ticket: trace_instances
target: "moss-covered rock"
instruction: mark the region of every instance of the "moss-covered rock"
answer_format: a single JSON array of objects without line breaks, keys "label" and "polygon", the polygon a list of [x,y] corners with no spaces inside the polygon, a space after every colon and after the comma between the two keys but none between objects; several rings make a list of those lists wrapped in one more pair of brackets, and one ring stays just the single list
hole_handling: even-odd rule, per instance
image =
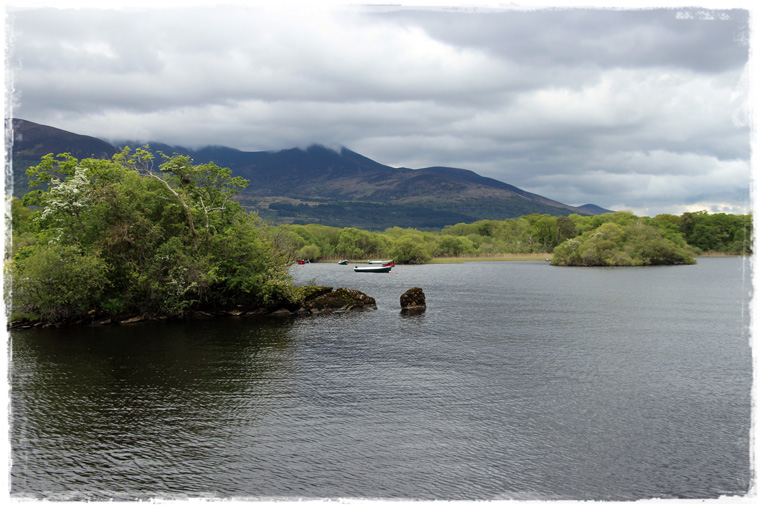
[{"label": "moss-covered rock", "polygon": [[360,309],[375,309],[377,308],[375,299],[357,290],[343,288],[339,288],[328,292],[324,292],[317,296],[304,301],[304,308],[309,311],[313,312],[321,312],[340,311]]},{"label": "moss-covered rock", "polygon": [[302,301],[308,301],[322,295],[329,293],[333,290],[333,287],[308,285],[306,286],[298,287],[298,291]]}]

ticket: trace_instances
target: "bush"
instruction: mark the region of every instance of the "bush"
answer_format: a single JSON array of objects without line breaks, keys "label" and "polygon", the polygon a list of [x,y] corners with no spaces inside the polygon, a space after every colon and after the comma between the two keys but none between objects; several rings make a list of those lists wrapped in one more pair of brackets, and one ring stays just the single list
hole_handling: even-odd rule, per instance
[{"label": "bush", "polygon": [[14,313],[35,314],[42,321],[47,323],[74,320],[84,317],[89,311],[95,309],[102,294],[108,285],[107,267],[104,261],[95,254],[84,254],[76,246],[52,245],[43,245],[24,252],[12,266],[12,306]]}]

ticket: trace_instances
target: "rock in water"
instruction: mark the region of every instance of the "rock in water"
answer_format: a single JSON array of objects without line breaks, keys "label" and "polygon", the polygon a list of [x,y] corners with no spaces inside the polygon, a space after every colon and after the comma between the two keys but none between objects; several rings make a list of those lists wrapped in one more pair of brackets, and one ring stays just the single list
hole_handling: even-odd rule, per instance
[{"label": "rock in water", "polygon": [[411,312],[417,313],[426,310],[426,301],[424,291],[419,287],[413,287],[400,296],[400,303],[402,308],[402,312],[408,313]]},{"label": "rock in water", "polygon": [[305,302],[306,308],[313,313],[353,310],[372,309],[377,309],[375,299],[359,291],[345,288],[338,288],[333,291],[325,292]]}]

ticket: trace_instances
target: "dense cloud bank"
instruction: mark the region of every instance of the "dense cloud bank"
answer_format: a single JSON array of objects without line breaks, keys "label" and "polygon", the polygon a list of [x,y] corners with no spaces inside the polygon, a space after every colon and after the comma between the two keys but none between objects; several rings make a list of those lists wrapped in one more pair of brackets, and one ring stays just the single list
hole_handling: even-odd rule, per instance
[{"label": "dense cloud bank", "polygon": [[466,168],[568,204],[594,203],[609,209],[629,209],[642,215],[703,209],[742,213],[749,207],[750,135],[748,112],[749,11],[741,9],[499,9],[364,7],[282,9],[231,5],[140,9],[9,8],[7,15],[13,116],[111,140],[160,141],[184,146],[224,145],[246,150],[274,150],[317,143],[348,147],[384,164],[416,168],[440,165]]}]

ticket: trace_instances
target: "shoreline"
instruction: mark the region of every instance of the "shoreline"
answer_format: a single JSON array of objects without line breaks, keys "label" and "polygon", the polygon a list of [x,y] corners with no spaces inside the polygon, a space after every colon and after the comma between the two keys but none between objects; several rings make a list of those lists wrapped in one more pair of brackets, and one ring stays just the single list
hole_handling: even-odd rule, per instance
[{"label": "shoreline", "polygon": [[86,315],[73,319],[54,322],[48,322],[38,319],[33,320],[25,317],[13,321],[9,318],[6,326],[7,330],[19,330],[37,328],[53,328],[126,325],[144,322],[183,321],[194,319],[231,318],[305,317],[326,313],[377,309],[375,299],[359,291],[340,287],[310,285],[297,287],[301,295],[298,301],[286,302],[263,307],[238,305],[228,308],[200,308],[186,311],[180,314],[172,315],[148,312],[109,317],[92,309]]},{"label": "shoreline", "polygon": [[[533,261],[549,259],[553,258],[553,253],[530,253],[526,254],[518,253],[512,254],[503,254],[487,256],[473,256],[451,257],[435,257],[426,262],[418,264],[404,264],[398,263],[398,265],[414,265],[437,264],[498,261]],[[323,264],[338,263],[339,259],[327,259],[312,262],[316,264]],[[356,264],[367,264],[367,259],[359,260],[347,260],[351,265]],[[382,259],[368,259],[371,260],[387,260],[387,257]]]},{"label": "shoreline", "polygon": [[553,257],[553,253],[534,253],[524,254],[517,253],[513,254],[507,254],[488,256],[474,256],[452,257],[437,257],[430,260],[427,264],[444,264],[455,263],[478,262],[529,261],[540,261],[551,260]]},{"label": "shoreline", "polygon": [[[488,256],[437,257],[435,257],[428,261],[415,265],[436,264],[450,264],[474,262],[535,261],[541,261],[552,260],[554,253],[515,253],[513,254],[504,254]],[[719,252],[705,252],[695,256],[695,258],[740,257],[752,257],[752,255],[746,255],[730,254]],[[339,259],[329,259],[325,260],[314,261],[314,263],[337,263]],[[349,264],[366,264],[367,260],[363,259],[361,260],[349,260]],[[379,259],[369,259],[372,260],[381,260]]]}]

